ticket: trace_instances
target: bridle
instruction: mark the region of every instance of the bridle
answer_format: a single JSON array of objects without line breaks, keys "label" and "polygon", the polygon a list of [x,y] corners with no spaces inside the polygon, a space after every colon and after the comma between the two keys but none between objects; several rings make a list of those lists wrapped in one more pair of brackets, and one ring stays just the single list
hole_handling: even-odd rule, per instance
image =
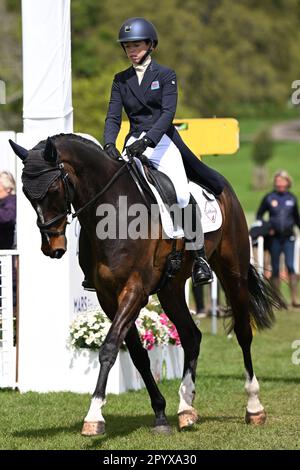
[{"label": "bridle", "polygon": [[[49,230],[52,226],[65,217],[67,218],[67,225],[82,212],[94,203],[99,197],[105,193],[121,174],[126,169],[128,169],[129,163],[125,162],[111,178],[104,188],[89,201],[76,211],[73,214],[71,206],[75,190],[72,182],[69,177],[69,174],[65,170],[63,162],[58,162],[56,166],[33,173],[25,172],[29,177],[34,178],[46,173],[59,170],[59,175],[54,181],[58,179],[62,181],[64,189],[64,198],[65,206],[64,211],[46,222],[37,220],[37,225],[41,233],[49,236],[50,237],[65,235],[65,230]],[[72,214],[72,219],[68,222],[68,215]],[[37,215],[41,217],[41,213]]]},{"label": "bridle", "polygon": [[[32,178],[37,178],[42,175],[55,171],[59,171],[59,175],[51,182],[51,184],[59,178],[62,182],[64,187],[64,199],[65,207],[64,212],[58,215],[46,222],[43,222],[43,215],[37,208],[36,210],[41,221],[37,218],[37,225],[39,228],[41,233],[50,236],[57,236],[64,235],[64,230],[49,230],[52,226],[62,219],[67,216],[71,213],[71,204],[74,192],[74,188],[72,183],[69,178],[69,176],[64,167],[64,163],[60,162],[55,166],[48,168],[35,172],[29,172],[24,169],[23,172],[27,177]],[[26,195],[26,190],[24,187],[24,191]]]},{"label": "bridle", "polygon": [[48,229],[57,223],[57,222],[71,214],[71,205],[73,197],[74,190],[74,186],[69,178],[69,174],[65,171],[64,164],[65,163],[59,162],[56,167],[46,169],[31,175],[31,176],[36,177],[49,172],[59,170],[60,172],[59,176],[55,179],[59,178],[62,181],[64,189],[64,202],[65,208],[63,213],[59,214],[53,218],[46,222],[41,222],[38,218],[37,222],[37,226],[39,227],[41,233],[50,236],[59,236],[64,235],[65,231],[63,230],[50,230]]}]

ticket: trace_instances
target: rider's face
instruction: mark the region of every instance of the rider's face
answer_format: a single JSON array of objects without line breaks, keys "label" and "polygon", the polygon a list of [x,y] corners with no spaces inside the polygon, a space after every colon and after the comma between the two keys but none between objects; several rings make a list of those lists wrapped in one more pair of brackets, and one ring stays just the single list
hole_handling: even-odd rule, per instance
[{"label": "rider's face", "polygon": [[134,42],[129,42],[123,43],[124,48],[128,58],[129,58],[132,63],[132,64],[137,65],[147,51],[149,47],[149,45],[144,41],[136,41]]}]

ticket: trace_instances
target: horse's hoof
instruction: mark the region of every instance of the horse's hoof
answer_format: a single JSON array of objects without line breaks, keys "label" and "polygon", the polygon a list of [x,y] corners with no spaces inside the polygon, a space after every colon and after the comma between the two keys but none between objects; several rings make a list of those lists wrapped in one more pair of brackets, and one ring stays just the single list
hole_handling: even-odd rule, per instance
[{"label": "horse's hoof", "polygon": [[155,426],[152,428],[152,432],[155,434],[166,434],[164,435],[171,434],[173,432],[172,427],[169,425],[157,425],[159,426]]},{"label": "horse's hoof", "polygon": [[198,421],[199,417],[197,411],[194,409],[189,409],[191,410],[186,410],[179,413],[178,412],[179,426],[180,431],[185,430],[189,428],[195,424]]},{"label": "horse's hoof", "polygon": [[246,409],[245,421],[247,424],[258,425],[262,425],[265,423],[266,419],[266,414],[265,410],[260,411],[256,413],[251,413],[247,410]]},{"label": "horse's hoof", "polygon": [[81,435],[86,436],[95,436],[100,435],[105,433],[105,423],[100,421],[96,421],[98,422],[84,422],[83,427],[81,433]]}]

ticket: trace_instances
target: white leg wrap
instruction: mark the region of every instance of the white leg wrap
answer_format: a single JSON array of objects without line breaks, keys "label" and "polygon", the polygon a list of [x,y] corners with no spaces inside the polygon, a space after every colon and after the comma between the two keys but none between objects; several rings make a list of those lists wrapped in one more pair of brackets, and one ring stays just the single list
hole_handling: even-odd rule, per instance
[{"label": "white leg wrap", "polygon": [[88,422],[105,422],[105,419],[103,418],[102,411],[102,406],[104,406],[106,402],[107,401],[100,398],[92,398],[90,407],[88,413],[83,421]]},{"label": "white leg wrap", "polygon": [[195,385],[192,378],[191,372],[187,372],[180,386],[179,391],[180,402],[179,404],[178,413],[184,411],[193,409],[192,404],[194,399],[195,391]]},{"label": "white leg wrap", "polygon": [[259,391],[259,384],[257,380],[255,374],[252,379],[251,381],[247,372],[246,375],[247,379],[246,377],[245,389],[248,396],[247,409],[248,413],[257,413],[263,410],[264,410],[264,408],[260,402],[258,397]]}]

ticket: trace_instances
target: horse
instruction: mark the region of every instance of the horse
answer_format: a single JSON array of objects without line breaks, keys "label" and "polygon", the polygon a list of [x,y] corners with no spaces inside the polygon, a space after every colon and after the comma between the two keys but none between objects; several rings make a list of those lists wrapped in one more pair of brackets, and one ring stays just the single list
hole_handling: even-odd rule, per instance
[{"label": "horse", "polygon": [[[23,161],[23,190],[37,214],[37,225],[41,234],[41,249],[44,255],[54,258],[61,258],[66,250],[66,228],[72,205],[82,227],[79,262],[84,273],[93,281],[100,305],[112,323],[106,338],[99,350],[100,371],[88,412],[84,419],[82,434],[92,436],[105,433],[105,424],[102,409],[106,401],[105,392],[109,372],[115,361],[121,344],[125,341],[133,363],[141,375],[148,391],[154,413],[153,430],[158,433],[166,433],[172,431],[165,413],[166,401],[160,392],[151,372],[148,354],[141,343],[135,322],[142,307],[147,305],[150,294],[156,292],[162,308],[177,329],[184,352],[184,366],[179,392],[178,418],[180,431],[188,428],[198,421],[199,415],[193,404],[195,393],[196,370],[202,335],[192,318],[185,297],[185,282],[191,276],[192,258],[190,251],[184,249],[184,239],[177,240],[178,247],[183,253],[181,269],[165,283],[161,283],[168,255],[172,252],[173,240],[164,237],[159,216],[150,222],[157,225],[159,236],[136,239],[125,238],[101,239],[97,236],[98,204],[112,204],[116,211],[121,211],[118,200],[121,194],[127,196],[128,206],[145,202],[138,188],[129,176],[128,162],[114,160],[97,144],[75,134],[58,134],[40,142],[29,151],[10,140],[13,150]],[[245,419],[246,423],[259,425],[266,421],[266,412],[259,398],[259,383],[254,373],[251,356],[252,330],[254,324],[258,329],[270,328],[274,321],[274,310],[284,307],[284,303],[267,279],[259,275],[250,261],[248,228],[242,208],[229,182],[225,180],[225,186],[218,199],[223,219],[221,227],[216,231],[205,234],[205,249],[211,265],[223,288],[232,316],[233,328],[242,351],[246,376],[245,388],[248,396]]]}]

